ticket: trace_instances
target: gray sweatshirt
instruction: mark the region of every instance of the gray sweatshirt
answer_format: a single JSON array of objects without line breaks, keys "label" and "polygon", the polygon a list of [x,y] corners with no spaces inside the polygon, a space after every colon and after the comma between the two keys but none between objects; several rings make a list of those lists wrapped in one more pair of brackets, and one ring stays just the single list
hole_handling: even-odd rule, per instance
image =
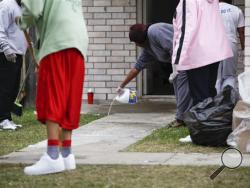
[{"label": "gray sweatshirt", "polygon": [[163,23],[158,23],[151,25],[148,30],[148,34],[147,36],[148,38],[147,45],[143,50],[134,67],[135,68],[140,71],[141,70],[145,68],[151,63],[157,61],[161,62],[162,63],[171,63],[172,50],[173,46],[172,44],[173,38],[173,28],[171,24]]},{"label": "gray sweatshirt", "polygon": [[24,55],[26,51],[27,47],[27,43],[25,39],[23,31],[21,31],[15,22],[15,17],[20,16],[21,16],[21,8],[17,3],[15,0],[2,0],[4,1],[0,1],[0,53],[3,52],[6,54],[10,54],[15,53],[15,54]]}]

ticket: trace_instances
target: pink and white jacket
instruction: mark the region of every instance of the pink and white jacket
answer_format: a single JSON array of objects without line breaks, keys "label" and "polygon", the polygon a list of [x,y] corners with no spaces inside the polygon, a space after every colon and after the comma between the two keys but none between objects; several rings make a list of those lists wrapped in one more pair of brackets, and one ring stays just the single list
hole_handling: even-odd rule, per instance
[{"label": "pink and white jacket", "polygon": [[197,68],[205,66],[210,64],[215,63],[233,56],[233,55],[224,27],[221,17],[219,13],[219,4],[218,0],[180,0],[176,10],[176,14],[173,22],[174,32],[173,45],[172,64],[177,64],[177,70],[188,70]]}]

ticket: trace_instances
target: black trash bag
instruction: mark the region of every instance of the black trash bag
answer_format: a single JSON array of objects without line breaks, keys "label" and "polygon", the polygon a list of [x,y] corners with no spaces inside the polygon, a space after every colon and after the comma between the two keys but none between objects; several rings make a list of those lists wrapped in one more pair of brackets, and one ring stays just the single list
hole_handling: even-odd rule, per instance
[{"label": "black trash bag", "polygon": [[232,131],[232,116],[233,110],[238,100],[239,96],[237,92],[232,87],[228,86],[223,90],[224,91],[213,98],[208,98],[191,108],[190,111],[184,114],[184,121],[188,128],[192,139],[193,143],[200,145],[209,146],[226,146],[226,141],[228,136]]}]

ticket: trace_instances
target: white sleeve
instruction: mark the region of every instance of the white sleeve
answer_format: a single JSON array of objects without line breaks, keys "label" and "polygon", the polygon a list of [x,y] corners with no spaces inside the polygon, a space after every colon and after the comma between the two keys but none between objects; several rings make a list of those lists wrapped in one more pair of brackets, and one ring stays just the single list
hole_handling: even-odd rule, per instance
[{"label": "white sleeve", "polygon": [[8,54],[12,53],[9,51],[11,50],[8,42],[8,37],[7,30],[10,24],[10,18],[11,20],[10,16],[11,17],[8,11],[4,10],[3,9],[0,13],[0,50],[7,53]]},{"label": "white sleeve", "polygon": [[243,13],[242,13],[241,9],[239,9],[239,13],[238,24],[237,28],[244,27],[245,26],[245,22]]}]

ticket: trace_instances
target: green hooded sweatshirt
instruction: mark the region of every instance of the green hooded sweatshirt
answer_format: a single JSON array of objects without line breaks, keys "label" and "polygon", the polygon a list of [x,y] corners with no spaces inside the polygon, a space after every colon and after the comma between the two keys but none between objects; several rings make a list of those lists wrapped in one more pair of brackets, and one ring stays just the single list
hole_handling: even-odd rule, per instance
[{"label": "green hooded sweatshirt", "polygon": [[38,44],[36,46],[37,54],[38,62],[44,57],[52,53],[60,51],[65,49],[72,48],[76,48],[82,53],[83,57],[86,57],[88,44],[88,36],[82,10],[82,0],[22,0],[23,6],[23,14],[19,23],[21,28],[25,29],[31,26],[31,25],[35,25],[37,29],[38,40]]}]

